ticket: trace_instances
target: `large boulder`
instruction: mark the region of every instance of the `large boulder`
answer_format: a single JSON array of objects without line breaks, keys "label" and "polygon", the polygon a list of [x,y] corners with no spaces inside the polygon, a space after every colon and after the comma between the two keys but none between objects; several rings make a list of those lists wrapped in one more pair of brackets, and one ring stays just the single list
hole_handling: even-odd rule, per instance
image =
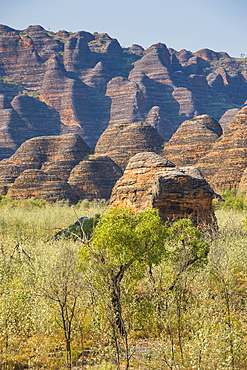
[{"label": "large boulder", "polygon": [[175,168],[175,165],[166,159],[152,152],[139,153],[130,159],[122,177],[116,183],[111,194],[110,203],[110,207],[128,206],[132,207],[136,211],[153,208],[158,208],[160,215],[166,219],[177,219],[187,217],[198,223],[210,224],[215,221],[214,212],[212,208],[212,200],[215,194],[198,169],[193,167]]}]

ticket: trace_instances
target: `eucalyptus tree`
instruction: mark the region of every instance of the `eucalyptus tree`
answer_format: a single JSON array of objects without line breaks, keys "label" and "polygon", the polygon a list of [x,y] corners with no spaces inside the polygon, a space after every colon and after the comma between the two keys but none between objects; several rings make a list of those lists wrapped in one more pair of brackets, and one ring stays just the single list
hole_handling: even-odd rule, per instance
[{"label": "eucalyptus tree", "polygon": [[83,245],[80,252],[80,258],[82,267],[87,273],[92,290],[97,296],[104,307],[105,313],[108,318],[112,331],[115,342],[117,365],[120,369],[120,350],[119,343],[124,338],[126,370],[129,368],[129,359],[128,330],[123,309],[123,301],[127,300],[131,301],[130,294],[130,286],[143,277],[147,269],[151,269],[152,265],[158,265],[165,253],[164,240],[167,236],[167,229],[158,214],[157,210],[146,210],[142,212],[136,213],[130,208],[116,208],[110,210],[103,215],[95,230],[91,241]]}]

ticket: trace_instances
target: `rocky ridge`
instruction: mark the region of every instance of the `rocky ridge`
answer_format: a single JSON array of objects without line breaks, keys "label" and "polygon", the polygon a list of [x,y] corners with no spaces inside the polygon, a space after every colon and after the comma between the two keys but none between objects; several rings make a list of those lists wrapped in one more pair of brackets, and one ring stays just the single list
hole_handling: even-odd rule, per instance
[{"label": "rocky ridge", "polygon": [[[92,148],[109,124],[118,124],[144,121],[153,123],[163,139],[168,140],[180,125],[184,121],[202,114],[208,114],[218,120],[227,109],[243,106],[247,96],[247,75],[244,60],[235,60],[226,53],[203,49],[195,53],[184,50],[177,51],[167,47],[162,43],[158,43],[145,50],[140,45],[133,45],[128,48],[122,48],[117,40],[104,33],[100,34],[83,31],[72,33],[65,31],[51,32],[38,25],[33,25],[23,30],[17,30],[0,24],[0,58],[1,62],[0,73],[0,92],[11,101],[20,92],[25,92],[38,101],[42,101],[46,107],[61,124],[60,133],[56,130],[55,135],[68,132],[78,133]],[[23,141],[30,137],[30,133],[20,135],[19,142],[14,143],[12,150],[16,149]],[[45,127],[47,120],[41,114],[36,121],[40,127]],[[7,146],[5,152],[2,148],[2,157],[7,157],[13,153]],[[1,120],[1,125],[8,125],[8,117]],[[37,134],[33,130],[31,138]],[[24,132],[29,128],[23,127]]]},{"label": "rocky ridge", "polygon": [[[80,31],[72,34],[66,31],[50,32],[39,26],[30,26],[24,30],[17,30],[0,24],[0,161],[0,174],[1,192],[6,195],[19,186],[24,190],[23,179],[32,187],[32,177],[35,173],[46,188],[52,180],[63,189],[62,181],[66,182],[64,196],[71,199],[85,196],[91,198],[97,194],[109,196],[109,191],[121,172],[118,165],[124,169],[130,157],[140,152],[149,151],[161,154],[180,166],[198,165],[213,188],[220,191],[226,188],[244,186],[245,157],[246,153],[245,132],[246,115],[245,108],[240,109],[247,100],[247,73],[245,60],[232,58],[226,53],[203,49],[193,53],[184,49],[177,51],[159,42],[145,50],[138,45],[123,49],[117,40],[107,35]],[[64,158],[60,144],[70,132],[75,140],[79,156]],[[97,172],[105,169],[110,187],[103,179]],[[64,153],[71,153],[73,145],[72,140]],[[96,157],[85,159],[85,155],[93,153]],[[53,145],[49,135],[54,136]]]},{"label": "rocky ridge", "polygon": [[213,145],[209,153],[198,161],[196,165],[200,168],[208,182],[209,182],[215,191],[221,191],[227,189],[237,188],[240,182],[247,165],[247,106],[244,106],[235,116],[225,132]]}]

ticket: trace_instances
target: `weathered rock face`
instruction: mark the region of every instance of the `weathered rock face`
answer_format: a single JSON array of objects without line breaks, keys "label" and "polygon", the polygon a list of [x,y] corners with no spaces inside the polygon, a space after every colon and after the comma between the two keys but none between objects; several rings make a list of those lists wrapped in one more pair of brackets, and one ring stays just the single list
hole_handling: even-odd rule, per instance
[{"label": "weathered rock face", "polygon": [[145,105],[144,100],[143,93],[135,82],[132,82],[122,77],[115,77],[108,83],[107,88],[106,94],[111,100],[110,124],[119,123],[119,122],[124,123],[134,122],[138,121],[143,120],[144,116]]},{"label": "weathered rock face", "polygon": [[25,123],[27,127],[25,131],[26,131],[28,138],[43,136],[58,135],[61,133],[61,129],[62,123],[54,113],[54,111],[48,108],[46,104],[36,99],[25,94],[21,94],[23,95],[18,95],[11,101],[11,105]]},{"label": "weathered rock face", "polygon": [[13,154],[18,147],[20,146],[22,142],[29,138],[28,130],[25,123],[16,111],[13,109],[8,100],[4,95],[0,95],[0,160]]},{"label": "weathered rock face", "polygon": [[86,198],[91,200],[94,199],[109,199],[112,189],[118,179],[122,176],[122,169],[107,156],[97,156],[82,161],[72,169],[68,182],[77,196],[77,198],[82,199]]},{"label": "weathered rock face", "polygon": [[162,138],[157,132],[155,128],[145,123],[138,122],[140,123],[120,124],[111,125],[104,131],[96,145],[95,150],[95,155],[107,155],[123,169],[125,168],[130,158],[137,153],[145,151],[153,151],[157,153],[161,153],[164,142]]},{"label": "weathered rock face", "polygon": [[[155,144],[151,131],[147,135],[137,127],[139,121],[144,121],[154,127],[167,142],[182,123],[199,115],[208,114],[218,120],[228,109],[242,107],[247,97],[247,76],[244,60],[231,59],[227,53],[203,49],[193,53],[186,50],[176,51],[161,43],[153,45],[146,50],[137,44],[129,48],[122,48],[117,40],[106,34],[94,34],[84,31],[80,31],[73,34],[63,30],[56,33],[49,32],[39,25],[33,25],[24,30],[17,30],[0,24],[0,93],[6,96],[0,99],[0,159],[8,157],[25,141],[33,137],[71,133],[78,134],[93,148],[98,141],[96,153],[109,155],[123,167],[129,157],[142,150],[159,151],[160,146]],[[206,156],[216,133],[210,128],[198,125],[186,145],[186,154],[192,165],[202,155]],[[244,140],[244,130],[238,138],[233,135],[233,139],[239,143],[232,144],[230,136],[225,129],[229,121],[230,111],[220,120],[225,133],[223,139],[219,141],[226,149],[228,144],[234,154],[233,162],[234,170],[228,165],[232,185],[239,182],[244,164],[243,154],[245,146],[240,151],[239,142]],[[28,168],[20,162],[9,169],[10,177],[17,176],[25,169],[32,168],[32,159]],[[179,149],[179,144],[175,139],[179,139],[179,130],[172,139],[175,159]],[[135,123],[132,127],[133,142],[124,127],[120,128],[123,123],[127,125]],[[116,132],[121,132],[124,141],[117,143],[111,138],[120,138]],[[199,138],[194,143],[195,131]],[[220,152],[224,163],[223,148]],[[214,159],[206,159],[212,164]],[[24,96],[21,91],[30,95]],[[181,161],[181,165],[189,163]],[[233,180],[236,173],[237,178]]]},{"label": "weathered rock face", "polygon": [[[11,100],[20,92],[27,92],[38,100],[45,102],[62,123],[61,133],[79,133],[92,148],[109,124],[117,123],[145,121],[153,124],[164,139],[168,140],[184,120],[203,114],[209,114],[218,120],[226,110],[237,106],[241,107],[247,99],[247,78],[243,62],[232,59],[226,53],[203,49],[195,53],[184,50],[178,51],[167,48],[165,44],[158,43],[145,50],[140,45],[133,45],[129,48],[122,48],[117,40],[106,34],[94,34],[84,31],[80,31],[73,34],[63,30],[56,33],[51,32],[38,25],[33,25],[24,30],[16,30],[0,24],[0,77],[0,93],[4,94]],[[40,115],[39,128],[46,127],[47,115]],[[27,139],[30,135],[21,134],[20,137]],[[51,133],[44,132],[40,135],[46,135]],[[5,154],[11,155],[11,150]],[[23,111],[21,117],[26,115]]]},{"label": "weathered rock face", "polygon": [[5,159],[0,162],[0,190],[1,194],[6,194],[12,183],[27,169],[39,169],[46,173],[56,176],[63,180],[67,180],[73,167],[81,161],[90,150],[83,140],[79,135],[71,134],[69,135],[53,136],[32,138],[21,145],[19,149],[9,158]]},{"label": "weathered rock face", "polygon": [[246,133],[247,127],[247,106],[245,106],[237,113],[225,133],[216,141],[207,155],[198,161],[197,165],[201,170],[207,180],[216,191],[220,191],[237,187],[246,168],[247,164],[247,137]]},{"label": "weathered rock face", "polygon": [[105,65],[104,63],[100,61],[96,64],[94,68],[90,69],[85,76],[85,77],[81,76],[82,79],[85,84],[95,89],[95,91],[101,94],[105,94],[106,90],[107,83],[110,81],[112,76],[109,70]]},{"label": "weathered rock face", "polygon": [[220,126],[221,125],[223,132],[225,132],[229,126],[231,122],[239,110],[238,108],[234,108],[226,111],[222,116],[219,121]]},{"label": "weathered rock face", "polygon": [[170,142],[164,144],[164,156],[175,163],[178,166],[182,166],[195,165],[201,157],[203,157],[209,152],[212,147],[214,142],[219,138],[222,133],[222,129],[218,122],[208,115],[201,115],[189,120],[183,122],[169,141]]},{"label": "weathered rock face", "polygon": [[202,49],[196,52],[195,55],[205,60],[210,62],[218,60],[223,57],[226,58],[230,58],[230,56],[226,53],[222,52],[218,52],[218,53],[206,48],[204,49]]},{"label": "weathered rock face", "polygon": [[191,218],[196,222],[211,223],[215,221],[215,217],[212,208],[213,191],[198,169],[189,167],[187,168],[175,168],[175,165],[164,158],[151,152],[147,152],[137,154],[131,158],[122,177],[118,180],[113,189],[110,201],[111,207],[125,206],[129,206],[137,211],[145,209],[158,208],[160,215],[166,219],[177,219],[187,217]]},{"label": "weathered rock face", "polygon": [[95,126],[95,114],[89,97],[88,86],[82,82],[79,78],[73,78],[69,76],[59,58],[57,57],[52,57],[46,62],[47,68],[42,84],[39,98],[51,108],[59,113],[60,121],[64,124],[62,133],[67,133],[71,132],[80,134],[87,143],[93,146],[99,134],[101,127]]},{"label": "weathered rock face", "polygon": [[18,147],[25,141],[33,137],[48,135],[58,135],[61,133],[63,125],[56,115],[54,111],[48,108],[46,104],[31,97],[25,94],[18,95],[10,102],[4,95],[0,95],[0,160],[13,154]]},{"label": "weathered rock face", "polygon": [[37,199],[43,199],[52,202],[64,199],[74,203],[77,199],[74,194],[67,182],[56,176],[46,173],[41,170],[37,169],[30,169],[23,171],[20,175],[15,181],[8,189],[7,195],[14,199],[19,200],[26,199],[30,197],[34,197]]},{"label": "weathered rock face", "polygon": [[65,44],[64,47],[64,65],[66,70],[72,72],[77,72],[77,73],[83,68],[84,64],[88,62],[90,59],[90,50],[86,40],[84,37],[79,37],[71,36]]},{"label": "weathered rock face", "polygon": [[90,149],[79,135],[70,134],[66,135],[41,137],[31,139],[22,144],[18,150],[11,157],[0,162],[0,193],[11,197],[18,200],[33,197],[50,201],[54,201],[62,199],[66,199],[73,203],[81,199],[98,199],[100,198],[109,199],[111,191],[116,181],[122,174],[121,168],[108,157],[104,156],[84,158],[90,151]]}]

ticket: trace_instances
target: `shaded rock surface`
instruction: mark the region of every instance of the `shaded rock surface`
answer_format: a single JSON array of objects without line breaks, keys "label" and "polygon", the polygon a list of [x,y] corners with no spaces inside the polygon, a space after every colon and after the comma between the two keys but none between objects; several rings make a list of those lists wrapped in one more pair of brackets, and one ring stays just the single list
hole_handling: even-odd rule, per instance
[{"label": "shaded rock surface", "polygon": [[231,122],[239,110],[238,108],[234,108],[227,110],[222,116],[219,121],[220,126],[221,125],[223,132],[225,132],[229,126]]},{"label": "shaded rock surface", "polygon": [[211,223],[215,221],[215,217],[212,207],[213,191],[198,169],[188,167],[179,169],[172,163],[166,159],[152,152],[146,152],[137,154],[130,159],[122,177],[116,183],[111,194],[110,203],[111,207],[125,206],[129,206],[137,211],[145,209],[158,208],[160,215],[166,219],[176,219],[188,217],[196,222]]},{"label": "shaded rock surface", "polygon": [[109,124],[120,123],[118,122],[125,123],[134,122],[138,121],[143,120],[144,116],[145,106],[143,94],[138,85],[134,82],[132,82],[125,78],[121,77],[115,77],[108,83],[107,88],[106,94],[111,100],[110,120]]},{"label": "shaded rock surface", "polygon": [[[240,109],[247,100],[247,76],[245,59],[231,57],[226,53],[206,49],[202,49],[194,53],[184,49],[177,51],[161,43],[154,44],[145,50],[139,45],[133,45],[128,48],[122,48],[117,40],[105,33],[95,34],[85,31],[80,31],[73,33],[62,30],[56,33],[46,30],[41,25],[32,25],[23,30],[19,30],[0,24],[0,92],[4,97],[0,98],[0,159],[10,157],[21,144],[32,137],[73,133],[79,134],[90,147],[94,147],[98,141],[103,142],[103,133],[110,139],[111,126],[137,123],[143,121],[154,127],[163,139],[167,141],[176,133],[172,140],[178,152],[179,145],[174,142],[181,124],[198,116],[207,114],[217,120],[221,119],[225,139],[217,139],[225,148],[232,148],[229,157],[233,156],[231,168],[229,160],[228,167],[232,186],[239,183],[244,165],[243,154],[245,150],[244,137],[244,131],[238,132],[238,140],[230,127],[230,135],[227,128],[233,113],[232,109]],[[105,150],[97,143],[97,152],[110,156],[124,167],[128,158],[139,151],[148,150],[160,152],[153,144],[145,146],[146,139],[135,140],[133,148],[129,150],[130,140],[127,136],[127,145],[116,145],[112,152],[107,141]],[[195,130],[186,151],[195,150],[195,155],[188,154],[192,164],[202,155],[206,158],[209,153],[210,140],[214,141],[213,134],[206,128],[204,144],[201,139],[203,129],[198,131],[198,147],[194,146]],[[23,171],[20,163],[8,171],[12,173]],[[221,150],[217,147],[222,159],[226,162]],[[213,159],[205,159],[210,162],[212,167]],[[215,171],[218,164],[214,161]],[[181,161],[181,166],[188,163]],[[207,175],[211,170],[205,170]]]},{"label": "shaded rock surface", "polygon": [[208,115],[200,115],[190,120],[184,121],[174,134],[167,144],[165,142],[164,149],[164,156],[174,162],[177,166],[194,165],[197,163],[200,158],[205,156],[209,152],[212,147],[213,143],[221,136],[222,132],[221,127],[218,122]]},{"label": "shaded rock surface", "polygon": [[25,170],[32,169],[39,169],[44,172],[58,177],[63,180],[67,180],[73,167],[81,161],[90,151],[90,149],[79,135],[69,134],[70,135],[65,135],[33,138],[23,143],[20,147],[10,158],[2,160],[0,163],[0,192],[7,195],[8,189],[11,185]]},{"label": "shaded rock surface", "polygon": [[246,168],[247,164],[247,106],[244,106],[236,115],[226,131],[213,145],[209,153],[198,161],[197,165],[201,170],[207,180],[216,191],[220,191],[237,187]]},{"label": "shaded rock surface", "polygon": [[[41,25],[32,25],[23,30],[17,30],[0,24],[0,94],[4,94],[11,100],[20,92],[26,92],[37,100],[44,101],[62,123],[62,133],[78,133],[92,148],[109,124],[128,122],[146,121],[154,124],[160,134],[165,140],[169,140],[181,123],[198,115],[208,114],[218,120],[226,110],[242,106],[247,99],[247,75],[244,61],[232,58],[226,53],[203,49],[193,53],[184,49],[177,51],[161,43],[154,44],[145,50],[140,46],[135,44],[128,48],[122,48],[117,40],[105,33],[95,34],[85,31],[72,33],[62,30],[56,33],[45,30]],[[46,115],[40,116],[35,125],[40,127],[45,127]],[[31,136],[20,134],[22,142]],[[12,153],[7,147],[4,156],[8,157]]]},{"label": "shaded rock surface", "polygon": [[79,199],[83,199],[86,198],[91,200],[94,199],[109,199],[112,189],[116,182],[122,175],[122,171],[120,167],[107,156],[95,156],[82,161],[72,169],[68,182]]},{"label": "shaded rock surface", "polygon": [[71,202],[75,202],[77,199],[74,194],[68,183],[57,176],[50,174],[38,169],[29,169],[22,172],[8,190],[7,195],[14,199],[19,200],[26,199],[30,197],[34,197],[38,199],[43,199],[48,201],[53,202],[65,199]]},{"label": "shaded rock surface", "polygon": [[61,128],[62,124],[61,122],[53,110],[49,109],[47,105],[40,101],[36,99],[25,94],[21,94],[23,95],[18,95],[11,101],[11,105],[25,123],[27,127],[26,131],[29,137],[30,138],[40,136],[59,135],[61,132]]},{"label": "shaded rock surface", "polygon": [[108,127],[101,136],[96,145],[95,150],[95,155],[107,155],[118,164],[121,168],[125,168],[130,157],[139,152],[148,151],[153,151],[159,154],[162,150],[164,141],[162,137],[159,135],[154,127],[145,123],[137,122],[138,123],[122,124],[115,124],[108,126]]},{"label": "shaded rock surface", "polygon": [[0,160],[8,156],[12,155],[15,151],[21,144],[21,143],[29,138],[29,134],[25,123],[20,116],[12,107],[8,99],[4,95],[0,95]]}]

